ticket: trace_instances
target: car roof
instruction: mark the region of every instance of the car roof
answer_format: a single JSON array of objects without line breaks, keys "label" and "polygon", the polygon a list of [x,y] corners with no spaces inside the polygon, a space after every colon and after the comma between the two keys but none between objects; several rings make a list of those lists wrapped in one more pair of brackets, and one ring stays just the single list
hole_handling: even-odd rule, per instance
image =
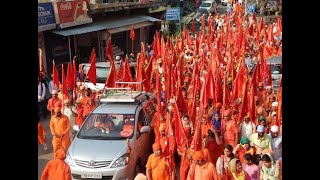
[{"label": "car roof", "polygon": [[124,114],[135,114],[136,109],[139,104],[137,103],[102,103],[104,104],[100,104],[97,108],[94,109],[92,113],[102,113],[109,114],[107,113]]},{"label": "car roof", "polygon": [[273,64],[282,64],[282,56],[274,56],[270,58],[269,58],[266,60],[268,65],[270,63]]}]

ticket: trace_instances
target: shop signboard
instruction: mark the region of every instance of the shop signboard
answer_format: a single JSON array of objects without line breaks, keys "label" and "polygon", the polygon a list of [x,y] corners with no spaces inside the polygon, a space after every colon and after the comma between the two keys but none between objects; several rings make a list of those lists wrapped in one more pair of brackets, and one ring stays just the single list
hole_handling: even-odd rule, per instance
[{"label": "shop signboard", "polygon": [[54,3],[54,8],[57,26],[58,29],[62,29],[65,28],[79,25],[83,24],[92,23],[93,21],[91,16],[90,7],[89,3],[85,0],[77,0],[73,1],[59,2]]},{"label": "shop signboard", "polygon": [[38,32],[41,32],[47,30],[54,29],[56,28],[56,24],[55,20],[53,7],[51,2],[47,3],[38,3]]}]

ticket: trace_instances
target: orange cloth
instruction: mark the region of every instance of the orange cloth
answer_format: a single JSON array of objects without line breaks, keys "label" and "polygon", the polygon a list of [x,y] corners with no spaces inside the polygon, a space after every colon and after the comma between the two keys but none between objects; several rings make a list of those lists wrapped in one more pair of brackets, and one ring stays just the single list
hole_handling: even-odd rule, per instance
[{"label": "orange cloth", "polygon": [[42,144],[46,143],[46,132],[44,128],[43,127],[39,121],[38,123],[38,144]]},{"label": "orange cloth", "polygon": [[147,162],[146,167],[147,170],[151,170],[152,178],[151,176],[150,180],[169,180],[169,176],[167,174],[168,171],[166,170],[168,169],[165,162],[165,157],[163,156],[156,157],[154,153],[150,155]]},{"label": "orange cloth", "polygon": [[201,124],[201,135],[202,139],[204,136],[208,137],[208,130],[210,127],[211,126],[207,123],[208,124]]},{"label": "orange cloth", "polygon": [[78,114],[75,120],[76,125],[79,125],[77,126],[81,127],[84,121],[83,113],[84,109],[83,107],[76,107],[77,114]]},{"label": "orange cloth", "polygon": [[221,178],[218,174],[216,168],[214,164],[210,162],[206,162],[205,164],[201,166],[193,164],[191,166],[188,175],[187,180],[221,180]]},{"label": "orange cloth", "polygon": [[[53,152],[54,152],[61,147],[63,148],[65,152],[66,152],[71,143],[70,140],[70,133],[69,133],[71,126],[70,122],[67,116],[63,115],[60,116],[62,117],[56,117],[58,116],[54,115],[51,117],[50,124],[50,129],[53,136],[52,145],[53,143]],[[61,138],[62,134],[64,136]]]},{"label": "orange cloth", "polygon": [[212,162],[212,160],[209,150],[206,148],[205,148],[202,150],[203,154],[203,155],[206,160],[206,161],[211,162]]},{"label": "orange cloth", "polygon": [[60,91],[58,94],[58,97],[61,101],[64,100],[68,99],[68,96],[64,94],[63,95]]},{"label": "orange cloth", "polygon": [[55,107],[62,107],[62,100],[58,98],[56,99],[50,98],[48,101],[47,107],[48,111],[52,112],[53,111]]},{"label": "orange cloth", "polygon": [[64,160],[66,155],[65,156],[65,152],[61,149],[59,149],[55,154],[55,159],[48,162],[45,168],[42,173],[41,178],[41,180],[70,180],[72,179],[71,175],[71,171],[69,166],[68,165]]},{"label": "orange cloth", "polygon": [[209,153],[209,155],[212,161],[212,163],[216,164],[217,159],[219,158],[220,154],[224,153],[223,152],[221,149],[221,146],[217,145],[215,138],[211,140],[209,138],[207,141],[207,146]]},{"label": "orange cloth", "polygon": [[[162,115],[158,112],[156,112],[153,117],[152,120],[154,133],[155,135],[155,140],[157,137],[158,136],[159,136],[160,119],[160,115]],[[156,142],[156,140],[154,141]]]},{"label": "orange cloth", "polygon": [[93,109],[95,109],[95,105],[93,103],[91,106],[88,104],[86,104],[82,107],[84,107],[83,114],[84,116],[88,116]]},{"label": "orange cloth", "polygon": [[180,172],[180,180],[186,180],[190,166],[190,160],[188,159],[188,155],[192,156],[191,151],[190,149],[186,150],[184,149],[188,149],[184,146],[186,146],[186,142],[185,141],[182,145],[181,143],[180,149],[179,147],[178,151],[180,154],[184,154],[185,155],[181,155]]},{"label": "orange cloth", "polygon": [[231,119],[227,124],[224,120],[222,123],[222,127],[224,140],[224,144],[228,144],[232,145],[233,148],[235,148],[237,143],[236,136],[239,132],[239,130],[238,126],[235,121]]},{"label": "orange cloth", "polygon": [[[170,145],[169,146],[169,150],[172,150],[173,153],[176,149],[176,145],[175,138],[174,136],[169,136],[169,141]],[[165,149],[167,144],[166,137],[160,137],[160,143],[162,150],[163,153]]]}]

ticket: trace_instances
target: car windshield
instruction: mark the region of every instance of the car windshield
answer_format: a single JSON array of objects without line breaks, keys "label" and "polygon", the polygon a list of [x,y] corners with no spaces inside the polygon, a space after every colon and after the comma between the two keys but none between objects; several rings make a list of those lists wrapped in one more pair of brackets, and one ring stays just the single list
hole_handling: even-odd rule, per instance
[{"label": "car windshield", "polygon": [[[110,69],[109,67],[97,67],[96,70],[97,83],[105,83],[107,77],[109,73]],[[88,71],[90,67],[90,66],[85,66],[84,68],[84,72],[86,75]],[[86,82],[89,82],[88,78],[87,80],[86,78]]]},{"label": "car windshield", "polygon": [[121,139],[132,138],[134,130],[134,115],[132,114],[105,114],[91,113],[87,119],[86,120],[79,132],[77,137],[79,138],[88,139],[103,139],[114,140]]},{"label": "car windshield", "polygon": [[211,7],[211,4],[209,3],[202,3],[200,7]]}]

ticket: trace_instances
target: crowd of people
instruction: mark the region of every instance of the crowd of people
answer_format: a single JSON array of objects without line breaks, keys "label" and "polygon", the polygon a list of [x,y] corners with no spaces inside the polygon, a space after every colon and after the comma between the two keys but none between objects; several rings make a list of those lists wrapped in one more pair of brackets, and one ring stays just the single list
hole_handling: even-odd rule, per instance
[{"label": "crowd of people", "polygon": [[[153,117],[153,123],[152,128],[155,134],[155,141],[152,147],[154,153],[150,155],[146,165],[146,172],[135,177],[152,180],[176,179],[179,175],[181,180],[248,180],[252,179],[271,180],[282,179],[281,173],[282,155],[282,88],[281,83],[278,91],[274,92],[270,69],[265,59],[282,54],[282,37],[281,16],[273,23],[265,24],[264,18],[256,18],[255,13],[251,19],[239,9],[230,14],[209,16],[207,20],[201,19],[201,26],[198,32],[190,32],[184,27],[182,34],[174,39],[169,37],[164,37],[157,32],[151,45],[144,49],[143,44],[140,52],[137,56],[137,75],[132,81],[140,81],[144,78],[143,90],[153,92],[158,98],[157,111]],[[70,137],[73,133],[71,129],[73,125],[81,126],[85,118],[99,103],[102,91],[94,92],[78,82],[72,94],[64,94],[61,86],[51,85],[51,96],[44,110],[45,91],[41,81],[39,81],[38,92],[40,110],[51,112],[50,129],[53,138],[52,142],[55,159],[48,163],[42,175],[41,179],[59,176],[63,179],[71,179],[70,170],[64,162],[65,154],[70,144]],[[46,133],[39,121],[38,128],[38,141],[47,151],[46,138]],[[120,68],[122,72],[118,72],[117,81],[127,81],[125,68]],[[255,65],[252,69],[246,66],[245,60],[248,56]],[[176,168],[176,163],[180,163],[179,173]],[[63,171],[57,170],[61,167]]]}]

